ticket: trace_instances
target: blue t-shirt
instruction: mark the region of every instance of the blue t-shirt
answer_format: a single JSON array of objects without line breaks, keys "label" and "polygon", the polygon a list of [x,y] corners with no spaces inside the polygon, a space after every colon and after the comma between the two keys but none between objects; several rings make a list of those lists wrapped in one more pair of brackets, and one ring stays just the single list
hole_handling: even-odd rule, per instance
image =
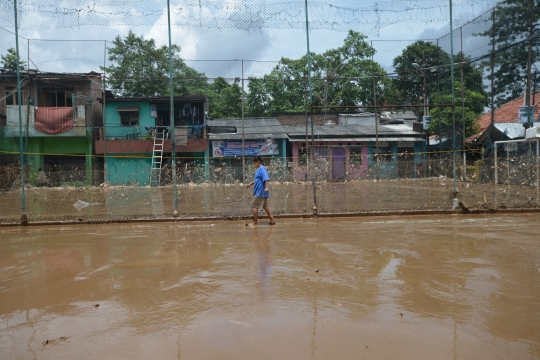
[{"label": "blue t-shirt", "polygon": [[255,174],[254,181],[254,196],[261,197],[269,197],[270,195],[270,191],[266,192],[264,191],[265,187],[265,181],[269,181],[269,177],[265,167],[261,165],[257,170]]}]

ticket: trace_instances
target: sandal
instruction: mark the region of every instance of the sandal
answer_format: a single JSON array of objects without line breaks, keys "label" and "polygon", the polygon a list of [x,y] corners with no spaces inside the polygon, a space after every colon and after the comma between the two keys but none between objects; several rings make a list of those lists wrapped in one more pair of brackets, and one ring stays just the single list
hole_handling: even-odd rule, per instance
[{"label": "sandal", "polygon": [[270,221],[269,225],[275,225],[276,223],[276,221]]}]

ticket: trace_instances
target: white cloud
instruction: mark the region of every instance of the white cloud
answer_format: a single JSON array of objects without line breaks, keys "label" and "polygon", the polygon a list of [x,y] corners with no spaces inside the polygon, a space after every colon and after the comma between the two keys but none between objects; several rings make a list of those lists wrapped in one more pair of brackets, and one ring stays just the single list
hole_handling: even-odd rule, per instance
[{"label": "white cloud", "polygon": [[[218,76],[233,78],[241,75],[241,69],[238,64],[232,65],[230,61],[216,61],[214,60],[253,59],[260,59],[270,46],[270,38],[266,30],[248,32],[236,29],[198,28],[188,28],[175,25],[181,23],[181,19],[190,16],[199,16],[203,17],[211,11],[206,8],[195,9],[178,7],[171,7],[171,38],[173,43],[181,46],[181,56],[188,60],[213,60],[208,62],[198,61],[187,61],[189,65],[204,73],[212,79]],[[167,13],[165,7],[161,16],[147,33],[149,38],[154,38],[158,46],[168,45]],[[228,11],[240,0],[229,0],[231,7],[222,6],[223,11],[227,11],[229,16],[234,16],[234,12]],[[246,62],[245,66],[251,66]]]}]

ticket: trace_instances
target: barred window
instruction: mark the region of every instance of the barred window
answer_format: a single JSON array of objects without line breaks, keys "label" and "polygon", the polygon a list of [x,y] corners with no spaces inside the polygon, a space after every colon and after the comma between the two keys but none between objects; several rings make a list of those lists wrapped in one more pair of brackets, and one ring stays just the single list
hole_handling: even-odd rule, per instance
[{"label": "barred window", "polygon": [[139,107],[120,107],[116,110],[119,112],[121,124],[123,126],[135,126],[139,125]]}]

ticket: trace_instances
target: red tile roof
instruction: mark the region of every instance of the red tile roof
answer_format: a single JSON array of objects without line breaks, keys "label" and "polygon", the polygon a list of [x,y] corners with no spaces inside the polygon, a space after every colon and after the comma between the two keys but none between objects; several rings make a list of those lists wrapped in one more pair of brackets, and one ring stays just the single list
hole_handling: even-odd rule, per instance
[{"label": "red tile roof", "polygon": [[[518,121],[518,113],[519,107],[524,106],[524,99],[525,95],[520,97],[502,105],[494,111],[494,123],[513,123]],[[480,133],[487,129],[491,123],[491,110],[483,115],[479,121],[480,127]],[[540,113],[540,107],[535,106],[534,119],[536,119]],[[537,92],[535,98],[536,105],[540,102],[540,93]],[[531,104],[533,99],[531,95]]]},{"label": "red tile roof", "polygon": [[[502,105],[498,108],[494,110],[494,123],[516,123],[518,120],[519,107],[524,106],[524,102],[525,94],[518,98],[510,101]],[[468,138],[466,143],[471,143],[480,138],[488,127],[491,125],[491,111],[490,111],[482,115],[478,122],[479,122],[480,128],[478,133]],[[534,119],[537,119],[540,114],[540,107],[536,105],[540,104],[540,92],[537,92],[534,100],[535,102]],[[533,97],[531,94],[531,105],[533,102]]]}]

